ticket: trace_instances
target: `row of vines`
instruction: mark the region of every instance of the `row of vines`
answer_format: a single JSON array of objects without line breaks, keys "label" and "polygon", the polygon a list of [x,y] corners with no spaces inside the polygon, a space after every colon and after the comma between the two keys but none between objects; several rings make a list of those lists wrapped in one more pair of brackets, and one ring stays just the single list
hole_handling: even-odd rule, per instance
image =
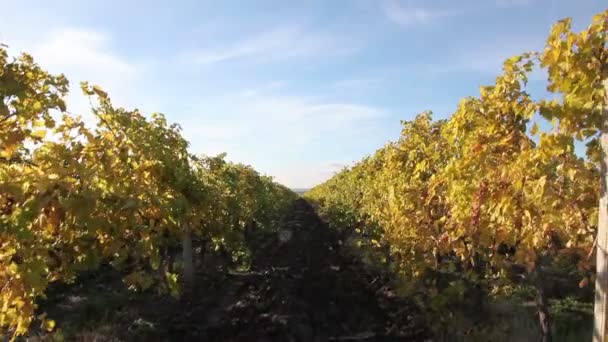
[{"label": "row of vines", "polygon": [[[35,321],[51,331],[56,323],[37,310],[37,303],[52,282],[70,283],[83,271],[95,270],[103,264],[113,266],[125,274],[124,282],[135,289],[154,288],[177,296],[187,290],[194,280],[193,241],[205,241],[204,248],[221,248],[238,255],[244,247],[243,239],[248,229],[273,229],[283,210],[296,195],[270,178],[259,174],[249,166],[227,162],[222,155],[216,157],[196,156],[188,152],[188,145],[178,125],[169,124],[162,114],[143,115],[137,110],[127,110],[113,106],[107,93],[99,87],[82,83],[81,88],[89,98],[97,123],[92,129],[82,119],[67,110],[65,100],[68,93],[68,80],[62,75],[56,76],[44,71],[27,53],[15,58],[9,58],[5,45],[0,48],[0,337],[24,335]],[[179,268],[171,267],[173,250],[183,250],[183,258]]]},{"label": "row of vines", "polygon": [[[572,32],[570,18],[554,24],[543,52],[530,52],[508,59],[494,85],[481,87],[479,96],[462,99],[455,113],[445,120],[433,120],[431,113],[424,112],[411,121],[404,122],[400,137],[304,195],[312,201],[334,229],[350,230],[365,243],[377,249],[393,271],[428,293],[455,295],[455,288],[465,282],[482,289],[487,296],[497,296],[524,282],[534,289],[540,329],[544,342],[551,339],[551,320],[546,293],[550,283],[545,278],[555,264],[565,257],[573,264],[582,288],[594,278],[592,254],[598,226],[598,204],[602,163],[601,135],[608,107],[608,10],[595,16],[590,26],[580,32]],[[530,76],[547,76],[547,90],[543,99],[534,99],[527,90]],[[451,274],[457,281],[441,282],[438,274]],[[580,145],[586,145],[586,152],[577,151]],[[538,128],[552,124],[553,128],[544,130]],[[449,312],[449,308],[441,307],[441,313]]]}]

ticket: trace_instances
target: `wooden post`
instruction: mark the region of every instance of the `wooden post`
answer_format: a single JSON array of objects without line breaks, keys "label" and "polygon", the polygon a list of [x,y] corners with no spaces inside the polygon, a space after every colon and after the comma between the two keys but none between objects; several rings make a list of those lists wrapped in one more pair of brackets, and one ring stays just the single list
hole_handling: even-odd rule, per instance
[{"label": "wooden post", "polygon": [[608,193],[607,189],[608,183],[608,79],[604,80],[605,98],[600,140],[602,154],[600,160],[601,172],[600,176],[601,180],[597,244],[596,271],[597,275],[595,285],[594,322],[594,327],[593,342],[607,342],[606,336],[608,332],[607,327],[608,299]]},{"label": "wooden post", "polygon": [[191,231],[189,226],[187,222],[184,222],[182,226],[183,228],[182,254],[183,270],[183,281],[184,289],[186,292],[190,290],[193,285],[194,279],[194,266],[193,261],[192,238]]},{"label": "wooden post", "polygon": [[541,342],[552,342],[551,320],[549,312],[549,305],[547,299],[545,288],[544,270],[543,269],[547,256],[541,254],[537,260],[534,273],[534,280],[536,291],[536,304],[537,306],[539,323],[541,335]]}]

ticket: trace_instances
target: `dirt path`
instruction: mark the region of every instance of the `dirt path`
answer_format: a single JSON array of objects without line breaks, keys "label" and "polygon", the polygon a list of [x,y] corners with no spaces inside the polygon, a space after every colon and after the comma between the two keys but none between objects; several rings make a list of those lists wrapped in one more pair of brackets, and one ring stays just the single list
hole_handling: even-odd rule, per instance
[{"label": "dirt path", "polygon": [[285,236],[291,235],[291,239],[278,247],[275,242],[267,246],[260,246],[254,253],[254,262],[250,272],[243,274],[227,274],[213,303],[201,303],[196,299],[209,297],[209,293],[195,293],[182,314],[173,315],[167,332],[172,340],[239,341],[319,341],[342,340],[411,340],[417,336],[417,331],[411,331],[407,334],[399,333],[408,314],[402,311],[408,304],[390,298],[369,284],[361,265],[342,256],[336,239],[328,230],[308,204],[302,200],[297,203],[284,225]]}]

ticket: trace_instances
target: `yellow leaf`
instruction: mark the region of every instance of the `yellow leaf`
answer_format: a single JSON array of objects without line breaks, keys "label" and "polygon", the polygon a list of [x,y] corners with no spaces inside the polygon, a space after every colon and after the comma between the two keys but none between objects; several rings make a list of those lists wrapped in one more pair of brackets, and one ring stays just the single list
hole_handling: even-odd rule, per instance
[{"label": "yellow leaf", "polygon": [[532,135],[536,135],[538,133],[539,129],[538,125],[536,124],[538,123],[534,123],[530,131],[530,132]]},{"label": "yellow leaf", "polygon": [[49,332],[50,332],[55,328],[56,324],[57,323],[53,320],[47,320],[49,319],[43,321],[43,323],[42,328]]},{"label": "yellow leaf", "polygon": [[46,130],[36,130],[32,132],[31,135],[34,138],[43,139],[46,135]]},{"label": "yellow leaf", "polygon": [[107,99],[108,95],[99,85],[94,85],[93,87],[93,91],[100,97],[105,99],[106,97]]}]

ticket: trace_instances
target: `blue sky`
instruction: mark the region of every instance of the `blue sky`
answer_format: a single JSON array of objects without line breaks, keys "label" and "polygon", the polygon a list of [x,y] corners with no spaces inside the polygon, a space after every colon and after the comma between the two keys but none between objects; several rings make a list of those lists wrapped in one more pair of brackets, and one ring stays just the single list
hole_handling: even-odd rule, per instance
[{"label": "blue sky", "polygon": [[[76,85],[83,79],[100,85],[108,91],[116,104],[148,112],[164,112],[170,121],[180,123],[193,152],[211,154],[227,151],[229,160],[247,163],[290,187],[309,187],[329,177],[332,173],[398,137],[401,120],[407,120],[424,110],[433,110],[437,119],[453,113],[460,98],[477,94],[480,85],[491,83],[500,70],[501,61],[514,54],[533,49],[540,50],[552,23],[563,17],[573,17],[576,29],[587,26],[592,15],[605,9],[599,0],[545,0],[427,1],[369,0],[279,1],[82,1],[72,0],[38,1],[5,1],[0,17],[0,42],[7,43],[12,54],[27,50],[43,66],[53,72],[64,72],[73,83],[68,105],[71,112],[87,113],[87,102],[79,93]],[[542,81],[533,81],[530,88],[542,91]]]}]

